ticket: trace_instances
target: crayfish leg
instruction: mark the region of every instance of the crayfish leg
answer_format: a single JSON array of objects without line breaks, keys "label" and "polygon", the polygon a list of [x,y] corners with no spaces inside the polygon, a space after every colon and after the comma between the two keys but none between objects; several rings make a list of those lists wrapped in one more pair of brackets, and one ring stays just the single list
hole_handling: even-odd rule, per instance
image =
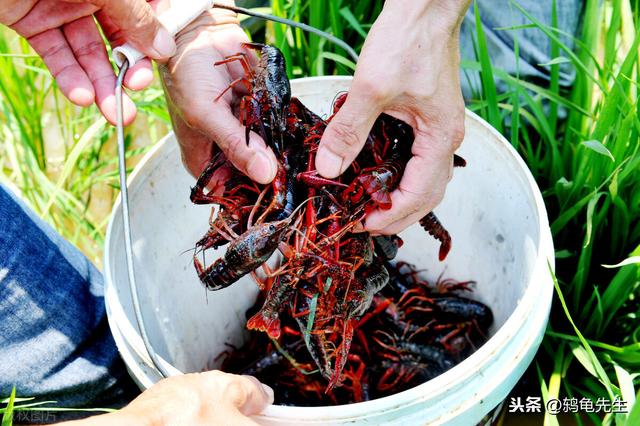
[{"label": "crayfish leg", "polygon": [[341,384],[342,378],[342,372],[347,361],[354,333],[354,326],[357,322],[354,320],[347,320],[345,323],[342,337],[342,341],[339,346],[335,351],[336,354],[334,364],[334,369],[329,383],[326,389],[326,393],[330,391],[334,387]]},{"label": "crayfish leg", "polygon": [[[250,64],[248,59],[246,53],[242,52],[237,53],[226,57],[223,60],[215,62],[213,66],[218,66],[236,61],[240,62],[240,63],[244,70],[246,77],[253,77],[254,75],[251,64]],[[251,87],[247,90],[251,91]]]},{"label": "crayfish leg", "polygon": [[251,91],[252,87],[252,81],[246,77],[241,77],[231,82],[215,99],[215,101],[217,101],[225,95],[229,90],[233,88],[237,85],[241,83],[246,87],[248,91]]},{"label": "crayfish leg", "polygon": [[348,185],[338,181],[330,179],[324,178],[318,174],[316,170],[312,170],[310,171],[300,172],[296,177],[296,179],[305,183],[310,186],[317,187],[321,187],[327,185],[342,187],[346,188]]},{"label": "crayfish leg", "polygon": [[242,45],[243,47],[261,51],[266,45],[261,43],[251,42],[246,42],[242,43]]}]

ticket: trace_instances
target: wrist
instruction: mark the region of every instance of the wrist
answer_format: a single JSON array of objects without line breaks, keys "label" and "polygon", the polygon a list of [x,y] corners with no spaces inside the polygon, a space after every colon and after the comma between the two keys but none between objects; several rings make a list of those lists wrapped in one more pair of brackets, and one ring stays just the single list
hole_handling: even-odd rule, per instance
[{"label": "wrist", "polygon": [[[240,24],[237,13],[231,10],[218,7],[214,7],[205,11],[197,18],[191,22],[183,29],[182,29],[178,35],[191,32],[196,32],[198,29]],[[217,0],[216,3],[229,6],[235,6],[235,0]]]},{"label": "wrist", "polygon": [[457,37],[459,29],[465,14],[471,4],[471,0],[421,0],[417,1],[397,0],[386,0],[382,12],[401,16],[406,21],[412,25],[419,26],[425,30],[433,34],[446,34],[453,35]]},{"label": "wrist", "polygon": [[[206,26],[211,26],[230,25],[228,24],[236,25],[240,24],[237,13],[231,10],[215,7],[203,12],[199,17],[186,27],[184,31],[192,30],[199,27]],[[221,1],[215,3],[226,4],[224,5],[235,6],[234,1]]]}]

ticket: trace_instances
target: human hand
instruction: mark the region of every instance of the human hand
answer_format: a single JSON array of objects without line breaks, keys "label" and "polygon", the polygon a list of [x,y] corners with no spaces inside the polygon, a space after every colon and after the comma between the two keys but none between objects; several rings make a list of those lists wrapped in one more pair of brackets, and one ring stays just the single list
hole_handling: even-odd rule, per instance
[{"label": "human hand", "polygon": [[162,380],[144,392],[121,411],[63,424],[69,426],[133,425],[137,426],[152,425],[258,425],[248,417],[258,414],[273,402],[273,390],[267,386],[262,384],[255,377],[234,375],[217,371],[210,371],[203,373],[195,373],[172,377]]},{"label": "human hand", "polygon": [[236,15],[232,12],[220,9],[214,9],[203,14],[175,37],[179,52],[160,68],[174,128],[181,150],[183,163],[193,176],[198,177],[211,158],[216,146],[222,150],[229,161],[238,169],[257,182],[267,184],[275,177],[277,163],[275,156],[258,135],[252,132],[247,146],[244,127],[234,115],[234,109],[238,107],[244,85],[238,84],[217,101],[216,99],[233,81],[244,76],[244,71],[240,63],[236,61],[214,67],[214,63],[244,50],[250,62],[256,60],[255,54],[242,48],[241,44],[249,40],[238,24]]},{"label": "human hand", "polygon": [[414,130],[415,138],[412,149],[412,154],[398,188],[391,194],[392,208],[385,211],[378,209],[366,218],[365,228],[371,232],[393,234],[416,222],[435,207],[443,198],[446,185],[452,176],[453,154],[464,138],[464,106],[459,79],[459,29],[464,13],[469,5],[470,0],[405,2],[400,0],[387,0],[381,13],[372,27],[364,44],[347,100],[325,130],[316,159],[316,168],[323,177],[334,178],[346,170],[362,148],[373,124],[380,113],[384,112],[408,123]]},{"label": "human hand", "polygon": [[[156,18],[151,6],[159,1],[148,4],[145,0],[3,0],[0,4],[0,23],[9,26],[26,39],[33,48],[42,58],[65,96],[76,105],[88,106],[95,102],[106,119],[113,124],[116,120],[115,97],[116,77],[109,61],[103,40],[93,18],[94,14],[103,28],[108,39],[117,45],[127,40],[148,57],[159,60],[168,59],[175,51],[175,44],[171,35],[164,29]],[[153,78],[150,61],[145,60],[133,67],[126,76],[125,85],[133,90],[139,90],[147,86]],[[135,118],[135,106],[127,96],[124,100],[124,120],[127,125]]]}]

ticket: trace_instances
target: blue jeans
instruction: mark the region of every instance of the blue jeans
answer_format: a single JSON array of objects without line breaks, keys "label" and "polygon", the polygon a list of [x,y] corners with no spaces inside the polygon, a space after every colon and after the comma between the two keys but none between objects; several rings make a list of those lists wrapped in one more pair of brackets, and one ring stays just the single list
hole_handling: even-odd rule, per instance
[{"label": "blue jeans", "polygon": [[[80,252],[40,219],[4,187],[0,186],[0,396],[8,396],[15,385],[18,396],[30,396],[57,401],[61,407],[111,407],[123,405],[139,392],[128,375],[111,336],[106,316],[103,294],[103,282],[101,274]],[[57,413],[54,420],[63,419]],[[29,418],[18,418],[25,422]]]}]

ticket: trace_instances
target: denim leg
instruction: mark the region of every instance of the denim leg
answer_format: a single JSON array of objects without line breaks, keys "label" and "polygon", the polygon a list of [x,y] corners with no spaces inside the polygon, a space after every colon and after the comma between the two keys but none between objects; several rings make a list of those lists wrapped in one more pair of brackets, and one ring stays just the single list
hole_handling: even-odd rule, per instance
[{"label": "denim leg", "polygon": [[102,407],[124,405],[138,392],[129,377],[115,345],[108,326],[103,295],[103,280],[101,274],[80,252],[40,219],[5,188],[0,185],[0,396],[8,396],[15,385],[18,396],[32,396],[57,401],[60,407]]}]

